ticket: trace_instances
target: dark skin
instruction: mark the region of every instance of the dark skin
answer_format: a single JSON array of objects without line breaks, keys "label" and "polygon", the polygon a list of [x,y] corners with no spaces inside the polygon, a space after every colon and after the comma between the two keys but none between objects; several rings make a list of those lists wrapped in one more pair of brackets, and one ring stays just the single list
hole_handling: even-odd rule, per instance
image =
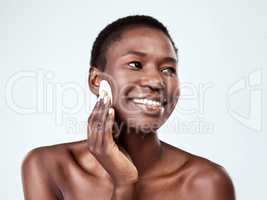
[{"label": "dark skin", "polygon": [[[123,32],[122,37],[118,42],[113,42],[106,53],[107,63],[104,73],[93,67],[89,79],[89,85],[92,92],[98,96],[98,90],[99,84],[102,79],[108,80],[111,84],[113,95],[113,103],[107,98],[98,101],[88,119],[88,138],[82,141],[38,148],[30,152],[23,162],[22,172],[25,200],[53,200],[58,199],[75,200],[132,199],[137,200],[141,199],[196,200],[234,200],[234,190],[232,182],[223,168],[213,162],[186,152],[159,140],[157,134],[157,130],[168,118],[176,106],[179,95],[179,83],[177,74],[175,73],[177,60],[175,52],[168,38],[161,31],[148,27],[138,26]],[[143,97],[153,98],[163,102],[160,112],[152,111],[143,105],[136,104],[132,98]],[[115,139],[112,135],[118,133],[119,137]],[[114,124],[123,128],[119,129],[114,128]],[[128,119],[134,119],[134,126]],[[154,126],[147,129],[146,127],[153,124]],[[102,124],[101,129],[96,125]]]}]

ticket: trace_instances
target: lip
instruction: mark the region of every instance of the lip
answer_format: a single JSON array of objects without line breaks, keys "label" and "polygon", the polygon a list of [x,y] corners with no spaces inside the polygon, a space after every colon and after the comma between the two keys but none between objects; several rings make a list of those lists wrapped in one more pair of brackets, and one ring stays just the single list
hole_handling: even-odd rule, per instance
[{"label": "lip", "polygon": [[128,98],[131,100],[136,99],[147,99],[156,101],[160,102],[162,106],[165,106],[167,104],[167,100],[164,96],[152,95],[145,95],[141,96],[133,97]]},{"label": "lip", "polygon": [[159,116],[164,110],[164,106],[163,105],[159,106],[153,106],[147,105],[140,103],[134,102],[133,99],[135,98],[133,98],[128,101],[130,101],[129,103],[133,105],[135,108],[139,108],[137,109],[143,111],[141,112],[147,115],[155,116]]}]

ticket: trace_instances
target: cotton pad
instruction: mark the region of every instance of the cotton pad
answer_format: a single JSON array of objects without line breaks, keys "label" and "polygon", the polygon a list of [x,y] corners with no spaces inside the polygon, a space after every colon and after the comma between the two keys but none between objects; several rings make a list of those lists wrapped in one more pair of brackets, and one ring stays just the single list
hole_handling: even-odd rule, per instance
[{"label": "cotton pad", "polygon": [[112,91],[110,85],[106,80],[102,80],[100,83],[99,90],[99,96],[104,97],[105,92],[109,97],[112,104]]}]

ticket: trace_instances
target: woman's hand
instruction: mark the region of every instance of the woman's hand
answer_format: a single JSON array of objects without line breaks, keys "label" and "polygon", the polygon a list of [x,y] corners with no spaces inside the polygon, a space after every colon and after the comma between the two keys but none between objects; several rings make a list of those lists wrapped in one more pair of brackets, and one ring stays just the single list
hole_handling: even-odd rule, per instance
[{"label": "woman's hand", "polygon": [[113,138],[112,130],[114,122],[114,110],[111,106],[110,98],[105,94],[104,98],[99,98],[88,120],[88,149],[95,157],[110,175],[113,181],[114,187],[121,187],[127,185],[131,185],[137,181],[138,177],[138,173],[136,168],[129,158],[128,160],[125,150],[122,152],[114,141]]}]

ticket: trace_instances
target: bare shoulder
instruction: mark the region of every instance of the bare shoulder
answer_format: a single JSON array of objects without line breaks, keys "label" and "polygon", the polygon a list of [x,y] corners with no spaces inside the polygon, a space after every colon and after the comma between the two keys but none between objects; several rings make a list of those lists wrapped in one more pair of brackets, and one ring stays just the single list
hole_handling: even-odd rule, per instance
[{"label": "bare shoulder", "polygon": [[23,161],[21,171],[24,194],[26,199],[44,199],[48,200],[53,199],[62,199],[62,191],[60,187],[69,173],[65,166],[73,166],[73,159],[71,155],[72,149],[79,149],[82,143],[83,142],[75,142],[73,143],[67,143],[55,145],[36,148],[30,151],[26,156]]},{"label": "bare shoulder", "polygon": [[198,199],[203,199],[210,200],[208,199],[227,200],[235,200],[234,187],[232,181],[226,170],[221,166],[211,161],[204,158],[193,155],[190,161],[189,167],[191,171],[190,175],[188,176],[187,189],[193,191],[192,196],[198,196]]},{"label": "bare shoulder", "polygon": [[70,151],[73,147],[74,146],[82,142],[83,141],[78,141],[80,142],[65,143],[48,146],[44,146],[35,148],[28,152],[24,159],[23,164],[24,165],[26,165],[33,162],[33,163],[38,161],[39,162],[45,162],[51,164],[50,162],[52,161],[53,162],[57,161],[60,162],[60,159],[65,157],[69,155]]},{"label": "bare shoulder", "polygon": [[213,199],[222,200],[235,200],[234,187],[232,181],[226,170],[221,166],[205,158],[198,156],[192,154],[172,146],[170,147],[176,156],[184,155],[185,160],[182,171],[182,174],[184,174],[183,189],[184,195],[189,199],[194,199],[203,200],[201,199],[210,200],[215,200]]},{"label": "bare shoulder", "polygon": [[65,143],[48,146],[39,147],[32,150],[26,155],[23,161],[22,166],[22,175],[30,173],[36,173],[34,174],[40,173],[47,177],[51,177],[54,175],[50,173],[59,171],[61,166],[64,165],[70,161],[71,159],[72,150],[76,148],[77,149],[82,145],[83,141],[78,141],[80,142]]}]

